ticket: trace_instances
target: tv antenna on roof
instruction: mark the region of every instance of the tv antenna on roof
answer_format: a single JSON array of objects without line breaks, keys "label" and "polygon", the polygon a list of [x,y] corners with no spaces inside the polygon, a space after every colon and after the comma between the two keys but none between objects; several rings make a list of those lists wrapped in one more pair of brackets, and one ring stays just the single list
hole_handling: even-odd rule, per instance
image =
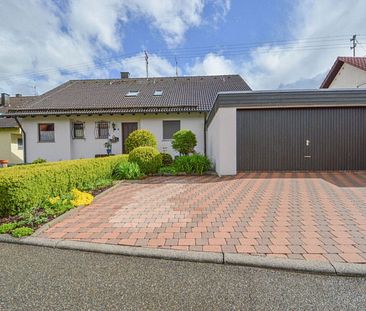
[{"label": "tv antenna on roof", "polygon": [[351,45],[350,49],[353,50],[353,57],[355,57],[356,53],[357,40],[357,36],[355,33],[350,40],[351,43],[352,41],[352,47]]},{"label": "tv antenna on roof", "polygon": [[149,59],[147,51],[145,49],[144,54],[145,52],[145,56],[146,70],[146,78],[148,78],[149,77],[148,72],[148,57]]},{"label": "tv antenna on roof", "polygon": [[178,76],[178,63],[176,55],[175,58],[175,62],[176,72],[176,76]]}]

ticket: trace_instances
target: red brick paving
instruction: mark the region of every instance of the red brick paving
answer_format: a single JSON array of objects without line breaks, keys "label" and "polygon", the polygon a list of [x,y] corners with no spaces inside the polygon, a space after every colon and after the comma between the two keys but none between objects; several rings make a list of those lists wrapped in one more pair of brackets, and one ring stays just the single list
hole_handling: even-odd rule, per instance
[{"label": "red brick paving", "polygon": [[152,177],[136,183],[123,183],[107,194],[96,199],[92,205],[79,210],[77,214],[65,219],[40,235],[45,237],[59,239],[69,239],[101,243],[167,248],[196,251],[235,252],[253,255],[309,260],[339,262],[366,263],[366,172],[256,173],[241,173],[234,177],[225,177],[221,178],[213,176],[191,177]]}]

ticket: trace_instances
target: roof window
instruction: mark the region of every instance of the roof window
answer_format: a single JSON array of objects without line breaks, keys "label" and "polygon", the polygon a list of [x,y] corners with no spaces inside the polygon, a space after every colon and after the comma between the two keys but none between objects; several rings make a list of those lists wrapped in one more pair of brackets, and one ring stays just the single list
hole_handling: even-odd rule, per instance
[{"label": "roof window", "polygon": [[154,92],[154,96],[162,96],[163,92],[162,90],[155,90]]},{"label": "roof window", "polygon": [[134,97],[138,95],[139,93],[140,92],[136,90],[132,90],[130,91],[125,95],[129,97]]}]

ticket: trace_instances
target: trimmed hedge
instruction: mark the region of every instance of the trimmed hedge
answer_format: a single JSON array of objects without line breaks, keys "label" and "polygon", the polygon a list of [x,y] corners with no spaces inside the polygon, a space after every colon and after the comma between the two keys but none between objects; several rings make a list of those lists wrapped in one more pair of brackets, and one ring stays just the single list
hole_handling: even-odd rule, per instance
[{"label": "trimmed hedge", "polygon": [[158,150],[156,148],[150,147],[138,147],[134,149],[129,153],[129,162],[132,162],[137,163],[141,170],[144,174],[150,174],[157,173],[159,169],[162,165],[162,157]]},{"label": "trimmed hedge", "polygon": [[87,185],[101,179],[111,178],[114,167],[119,163],[127,161],[127,155],[121,155],[95,159],[85,159],[56,162],[52,162],[43,164],[16,166],[9,168],[0,169],[0,216],[14,215],[39,205],[50,197],[58,196],[71,191],[74,188],[82,189]]}]

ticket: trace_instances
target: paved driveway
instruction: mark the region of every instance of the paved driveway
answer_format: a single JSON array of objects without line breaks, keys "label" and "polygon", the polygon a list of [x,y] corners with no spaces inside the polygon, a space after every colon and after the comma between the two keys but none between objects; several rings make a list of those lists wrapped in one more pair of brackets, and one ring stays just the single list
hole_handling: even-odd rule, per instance
[{"label": "paved driveway", "polygon": [[42,234],[43,237],[79,240],[91,242],[198,251],[233,252],[264,256],[271,256],[296,259],[361,263],[366,263],[366,172],[344,173],[340,172],[318,173],[242,173],[234,177],[221,178],[213,176],[191,177],[154,177],[135,183],[123,183],[108,193],[96,199],[94,203],[55,225]]}]

